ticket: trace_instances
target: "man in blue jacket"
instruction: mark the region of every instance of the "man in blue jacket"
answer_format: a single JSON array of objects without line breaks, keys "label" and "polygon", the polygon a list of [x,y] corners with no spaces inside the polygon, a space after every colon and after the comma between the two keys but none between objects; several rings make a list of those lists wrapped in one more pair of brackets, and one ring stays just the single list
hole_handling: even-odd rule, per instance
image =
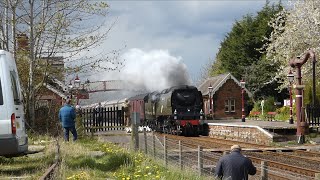
[{"label": "man in blue jacket", "polygon": [[218,178],[230,180],[248,180],[248,174],[253,175],[257,174],[256,173],[256,167],[253,165],[251,160],[241,154],[241,147],[238,145],[233,145],[231,148],[231,153],[224,156],[220,158],[215,170],[215,174]]},{"label": "man in blue jacket", "polygon": [[75,127],[75,123],[76,113],[74,107],[71,106],[71,99],[66,99],[65,105],[60,109],[59,114],[59,119],[61,123],[63,128],[64,128],[64,139],[67,141],[69,141],[69,132],[70,130],[73,135],[73,140],[74,142],[77,138],[77,132]]}]

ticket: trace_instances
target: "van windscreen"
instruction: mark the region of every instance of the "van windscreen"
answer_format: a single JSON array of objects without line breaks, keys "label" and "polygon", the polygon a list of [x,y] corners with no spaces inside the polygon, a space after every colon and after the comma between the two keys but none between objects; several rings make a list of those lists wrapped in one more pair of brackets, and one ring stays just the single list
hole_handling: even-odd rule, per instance
[{"label": "van windscreen", "polygon": [[3,97],[2,88],[1,79],[0,81],[0,105],[3,105]]}]

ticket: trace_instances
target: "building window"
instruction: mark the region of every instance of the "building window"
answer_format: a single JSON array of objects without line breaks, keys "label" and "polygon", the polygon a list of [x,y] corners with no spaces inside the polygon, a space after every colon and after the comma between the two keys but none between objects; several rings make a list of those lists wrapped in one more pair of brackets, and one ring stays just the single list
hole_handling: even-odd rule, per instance
[{"label": "building window", "polygon": [[226,100],[225,101],[225,112],[235,112],[235,99],[228,99]]}]

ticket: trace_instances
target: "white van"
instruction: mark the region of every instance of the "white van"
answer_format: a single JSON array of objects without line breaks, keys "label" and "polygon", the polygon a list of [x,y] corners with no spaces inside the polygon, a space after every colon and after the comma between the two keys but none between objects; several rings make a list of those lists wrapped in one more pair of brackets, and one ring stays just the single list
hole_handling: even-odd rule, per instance
[{"label": "white van", "polygon": [[0,50],[0,155],[14,155],[23,153],[27,152],[28,148],[28,138],[26,133],[25,124],[24,110],[21,90],[19,78],[15,60],[13,58],[12,54],[4,50]]}]

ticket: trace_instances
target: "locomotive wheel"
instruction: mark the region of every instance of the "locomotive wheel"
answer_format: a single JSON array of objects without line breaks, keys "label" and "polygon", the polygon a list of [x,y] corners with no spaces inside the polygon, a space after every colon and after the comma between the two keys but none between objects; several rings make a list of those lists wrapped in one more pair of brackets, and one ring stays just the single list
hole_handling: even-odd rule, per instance
[{"label": "locomotive wheel", "polygon": [[197,137],[199,136],[199,130],[198,126],[194,126],[193,129],[193,135]]},{"label": "locomotive wheel", "polygon": [[201,135],[206,136],[210,135],[209,134],[209,125],[207,124],[203,124],[202,127]]},{"label": "locomotive wheel", "polygon": [[187,125],[186,123],[185,130],[185,136],[190,137],[188,136],[192,136],[193,133],[192,130],[193,129],[191,124],[189,122]]},{"label": "locomotive wheel", "polygon": [[179,124],[176,128],[176,133],[179,137],[182,133],[181,130],[181,126]]}]

